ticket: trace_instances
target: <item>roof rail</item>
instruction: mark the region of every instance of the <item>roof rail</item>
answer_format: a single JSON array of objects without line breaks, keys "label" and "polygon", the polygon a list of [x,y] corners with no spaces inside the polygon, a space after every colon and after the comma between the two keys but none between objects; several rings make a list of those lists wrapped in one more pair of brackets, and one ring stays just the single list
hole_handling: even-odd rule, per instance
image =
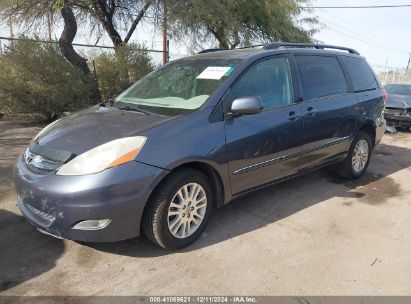
[{"label": "roof rail", "polygon": [[[202,50],[196,54],[208,53],[210,52],[223,51],[229,50],[231,49],[219,48],[209,48],[211,49],[206,49]],[[230,50],[233,50],[245,49],[252,48],[263,47],[266,45],[264,44],[259,44],[257,45],[253,45],[249,46],[237,47]]]},{"label": "roof rail", "polygon": [[276,42],[265,45],[263,48],[266,49],[277,49],[283,47],[305,48],[326,49],[333,49],[346,51],[352,54],[360,55],[356,50],[349,48],[330,45],[323,44],[305,43],[293,43],[279,42]]},{"label": "roof rail", "polygon": [[209,49],[205,49],[197,53],[200,54],[214,52],[227,50],[229,49],[219,48],[213,48]]},{"label": "roof rail", "polygon": [[266,45],[264,44],[260,44],[256,45],[254,45],[239,47],[234,48],[236,49],[243,49],[254,48],[263,47]]}]

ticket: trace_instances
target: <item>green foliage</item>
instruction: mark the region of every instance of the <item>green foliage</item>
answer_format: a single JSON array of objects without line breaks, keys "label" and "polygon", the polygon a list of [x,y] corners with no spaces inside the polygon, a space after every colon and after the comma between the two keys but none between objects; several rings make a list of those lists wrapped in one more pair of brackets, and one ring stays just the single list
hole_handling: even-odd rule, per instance
[{"label": "green foliage", "polygon": [[[94,60],[96,68],[96,73],[99,85],[102,100],[107,100],[116,96],[142,77],[151,72],[155,68],[150,57],[147,52],[138,45],[134,44],[120,47],[115,53],[104,52],[94,57]],[[126,68],[128,77],[125,80],[121,75],[121,68],[125,66]]]},{"label": "green foliage", "polygon": [[313,25],[318,21],[314,18],[308,18],[298,21],[298,17],[301,12],[300,6],[306,4],[308,0],[210,0],[206,1],[202,0],[170,0],[170,16],[175,35],[182,37],[191,36],[196,43],[201,44],[210,41],[210,37],[214,37],[221,48],[231,48],[239,46],[247,46],[257,43],[273,41],[304,42],[309,42],[311,39],[311,32],[303,29],[301,25],[301,21]]},{"label": "green foliage", "polygon": [[92,80],[85,77],[81,70],[69,64],[61,54],[57,46],[53,45],[27,41],[18,41],[9,45],[4,52],[0,54],[0,111],[9,112],[32,113],[38,113],[43,115],[45,119],[50,119],[61,115],[66,111],[74,111],[92,104],[89,99]]}]

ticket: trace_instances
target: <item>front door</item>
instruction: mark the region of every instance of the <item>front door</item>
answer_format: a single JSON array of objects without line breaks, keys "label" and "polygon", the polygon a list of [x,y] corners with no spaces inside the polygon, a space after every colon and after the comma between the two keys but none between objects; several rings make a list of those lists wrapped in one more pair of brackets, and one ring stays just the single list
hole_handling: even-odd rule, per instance
[{"label": "front door", "polygon": [[298,164],[303,136],[302,107],[294,102],[293,87],[288,57],[282,55],[263,59],[253,64],[232,87],[224,101],[224,109],[229,109],[233,100],[240,97],[251,96],[258,96],[263,100],[264,109],[261,113],[226,119],[225,126],[228,167],[233,196],[252,188],[260,186],[285,176],[296,173],[298,169]]}]

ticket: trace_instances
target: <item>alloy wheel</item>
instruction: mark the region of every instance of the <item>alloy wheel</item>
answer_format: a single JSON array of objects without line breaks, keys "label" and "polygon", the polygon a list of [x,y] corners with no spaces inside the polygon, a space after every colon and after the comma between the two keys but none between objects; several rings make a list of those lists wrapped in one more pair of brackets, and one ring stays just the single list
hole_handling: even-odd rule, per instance
[{"label": "alloy wheel", "polygon": [[194,183],[188,183],[180,188],[174,196],[168,208],[167,221],[169,230],[174,237],[182,239],[191,236],[200,227],[206,213],[207,203],[207,198],[205,190],[200,184]]},{"label": "alloy wheel", "polygon": [[365,168],[368,161],[369,155],[369,146],[367,141],[363,139],[362,139],[357,142],[357,143],[354,148],[352,159],[352,165],[353,169],[356,173],[360,173]]}]

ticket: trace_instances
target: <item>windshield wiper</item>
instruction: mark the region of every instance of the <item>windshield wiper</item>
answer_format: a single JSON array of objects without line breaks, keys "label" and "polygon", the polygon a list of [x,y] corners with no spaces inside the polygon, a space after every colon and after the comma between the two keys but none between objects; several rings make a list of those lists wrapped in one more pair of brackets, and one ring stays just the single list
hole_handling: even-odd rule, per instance
[{"label": "windshield wiper", "polygon": [[100,103],[100,106],[104,107],[111,106],[113,105],[114,101],[113,99],[110,99],[104,102]]},{"label": "windshield wiper", "polygon": [[151,115],[152,113],[146,110],[145,110],[138,108],[130,106],[124,106],[122,107],[118,107],[117,109],[129,111],[133,111],[143,113],[147,115]]}]

